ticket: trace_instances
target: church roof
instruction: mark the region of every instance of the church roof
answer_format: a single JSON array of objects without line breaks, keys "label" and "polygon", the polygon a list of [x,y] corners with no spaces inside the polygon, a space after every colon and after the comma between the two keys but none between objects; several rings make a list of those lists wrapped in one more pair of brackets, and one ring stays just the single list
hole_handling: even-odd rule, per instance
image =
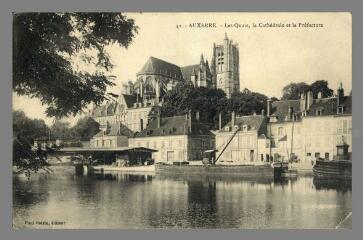
[{"label": "church roof", "polygon": [[146,74],[157,74],[170,76],[170,77],[178,79],[183,79],[183,76],[180,67],[176,65],[157,58],[150,56],[146,63],[138,73],[137,75]]},{"label": "church roof", "polygon": [[190,65],[182,67],[181,66],[182,75],[183,73],[183,78],[186,80],[191,80],[191,76],[193,76],[197,74],[200,68],[200,64],[193,64],[195,65]]},{"label": "church roof", "polygon": [[133,106],[135,102],[136,104],[137,100],[137,96],[136,95],[132,95],[122,94],[122,96],[124,99],[127,106],[127,108],[129,108]]}]

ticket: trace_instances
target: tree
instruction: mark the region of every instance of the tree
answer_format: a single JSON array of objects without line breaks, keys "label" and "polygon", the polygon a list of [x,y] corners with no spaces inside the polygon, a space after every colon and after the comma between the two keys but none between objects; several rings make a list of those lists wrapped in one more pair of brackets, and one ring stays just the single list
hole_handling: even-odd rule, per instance
[{"label": "tree", "polygon": [[161,115],[165,117],[187,114],[190,110],[194,113],[199,111],[200,115],[200,120],[212,127],[218,126],[218,113],[225,110],[226,100],[226,95],[222,90],[218,89],[210,89],[202,87],[194,87],[191,82],[179,82],[174,89],[166,93],[164,97],[164,102],[161,108]]},{"label": "tree", "polygon": [[[17,94],[39,98],[43,104],[47,105],[46,115],[60,117],[78,114],[91,102],[98,104],[107,99],[107,87],[114,85],[113,80],[104,74],[113,67],[105,46],[115,44],[128,47],[137,31],[134,21],[119,13],[21,13],[13,15],[13,89]],[[73,60],[78,56],[84,62],[98,70],[91,73],[75,70]]]},{"label": "tree", "polygon": [[71,128],[71,134],[74,139],[83,140],[90,140],[95,134],[99,132],[99,124],[94,120],[90,117],[86,117],[79,119],[76,124],[76,125]]},{"label": "tree", "polygon": [[291,83],[285,86],[282,91],[282,100],[296,100],[300,98],[300,94],[310,90],[310,86],[307,84],[303,82],[299,82],[301,83]]},{"label": "tree", "polygon": [[321,92],[323,98],[330,97],[332,96],[334,91],[328,87],[328,82],[325,80],[318,80],[316,81],[310,85],[310,90],[312,91],[314,99],[318,97],[318,93]]},{"label": "tree", "polygon": [[313,95],[313,99],[318,97],[318,93],[320,92],[322,93],[322,97],[331,97],[333,94],[333,90],[328,87],[328,82],[325,80],[318,80],[316,81],[310,85],[307,84],[302,82],[300,83],[293,83],[289,84],[284,87],[282,92],[283,96],[282,95],[282,100],[296,100],[300,98],[300,94],[308,91],[312,91]]},{"label": "tree", "polygon": [[50,128],[51,136],[52,138],[59,139],[68,139],[72,138],[72,136],[70,128],[70,123],[68,122],[66,122],[59,120],[54,121],[54,122]]},{"label": "tree", "polygon": [[244,89],[242,92],[238,92],[234,93],[228,101],[228,105],[227,108],[228,108],[230,112],[235,111],[236,114],[241,115],[250,115],[254,113],[259,114],[257,113],[261,113],[261,111],[266,109],[268,97],[262,94],[256,92],[252,92],[248,89]]},{"label": "tree", "polygon": [[41,169],[48,170],[47,167],[48,165],[46,161],[47,152],[40,150],[42,149],[34,150],[32,147],[35,139],[47,136],[49,130],[47,126],[43,120],[34,119],[30,119],[26,116],[24,112],[20,111],[14,111],[13,114],[13,165],[17,167],[20,172],[25,172],[29,176],[31,172],[35,172]]}]

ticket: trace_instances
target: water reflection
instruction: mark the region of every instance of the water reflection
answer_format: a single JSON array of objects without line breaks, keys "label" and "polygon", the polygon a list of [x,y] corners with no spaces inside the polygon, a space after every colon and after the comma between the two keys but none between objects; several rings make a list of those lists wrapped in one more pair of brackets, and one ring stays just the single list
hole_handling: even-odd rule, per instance
[{"label": "water reflection", "polygon": [[27,181],[14,177],[14,220],[21,227],[21,223],[28,219],[52,218],[56,217],[68,223],[62,228],[194,228],[334,228],[339,221],[351,210],[351,187],[342,184],[328,183],[308,177],[301,177],[293,179],[249,178],[206,176],[161,175],[109,173],[75,176],[73,172],[66,174],[52,174],[46,177],[38,175]]},{"label": "water reflection", "polygon": [[336,179],[318,178],[314,177],[313,181],[314,185],[317,190],[334,190],[338,192],[346,192],[351,191],[352,187],[352,182],[350,178],[350,180],[344,179]]}]

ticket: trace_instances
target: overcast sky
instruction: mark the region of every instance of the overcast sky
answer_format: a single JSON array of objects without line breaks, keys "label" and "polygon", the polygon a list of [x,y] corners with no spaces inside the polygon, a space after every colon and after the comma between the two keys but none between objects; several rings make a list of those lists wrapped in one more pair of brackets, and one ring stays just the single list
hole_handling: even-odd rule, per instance
[{"label": "overcast sky", "polygon": [[[311,83],[320,79],[328,80],[330,88],[336,90],[341,81],[347,93],[351,90],[352,75],[351,70],[352,62],[351,14],[345,13],[202,13],[128,13],[127,16],[134,19],[139,28],[139,32],[134,39],[133,43],[126,49],[116,46],[112,46],[108,48],[111,58],[115,66],[111,73],[116,76],[116,87],[111,90],[118,94],[123,83],[129,80],[134,81],[137,74],[150,55],[181,66],[199,63],[201,52],[210,62],[213,43],[221,43],[226,32],[230,39],[239,44],[240,58],[240,81],[241,89],[246,88],[270,96],[281,97],[282,88],[291,82],[302,82]],[[13,109],[23,109],[30,118],[45,118],[45,107],[40,104],[39,100],[13,95]],[[209,23],[216,23],[217,28],[190,28],[189,24],[198,22]],[[300,23],[323,24],[323,27],[285,27],[290,23]],[[252,27],[253,23],[258,25],[268,23],[285,24],[284,28],[274,27]],[[251,28],[224,28],[225,23],[232,24],[248,24]],[[51,123],[51,119],[45,119],[47,123]],[[176,25],[182,25],[182,28],[177,29]]]}]

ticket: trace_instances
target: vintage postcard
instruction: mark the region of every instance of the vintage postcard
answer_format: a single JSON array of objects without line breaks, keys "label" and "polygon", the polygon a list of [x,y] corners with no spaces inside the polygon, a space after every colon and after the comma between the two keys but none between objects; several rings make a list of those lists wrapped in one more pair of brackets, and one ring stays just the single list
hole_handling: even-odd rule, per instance
[{"label": "vintage postcard", "polygon": [[24,13],[13,13],[13,229],[20,229],[213,229],[352,229],[352,15],[346,12],[252,13],[237,12],[199,13],[176,12],[164,13],[72,12]]}]

